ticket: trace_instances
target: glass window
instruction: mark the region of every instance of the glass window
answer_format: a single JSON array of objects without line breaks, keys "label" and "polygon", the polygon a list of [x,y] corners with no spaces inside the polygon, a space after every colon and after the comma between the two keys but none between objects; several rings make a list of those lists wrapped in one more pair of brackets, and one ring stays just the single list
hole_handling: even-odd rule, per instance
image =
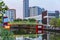
[{"label": "glass window", "polygon": [[48,13],[48,16],[55,16],[55,13]]}]

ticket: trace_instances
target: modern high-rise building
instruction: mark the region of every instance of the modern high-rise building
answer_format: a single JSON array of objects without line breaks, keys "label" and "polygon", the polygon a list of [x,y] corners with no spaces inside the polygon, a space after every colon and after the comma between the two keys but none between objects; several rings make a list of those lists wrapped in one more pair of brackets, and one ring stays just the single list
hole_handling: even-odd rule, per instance
[{"label": "modern high-rise building", "polygon": [[16,20],[16,10],[14,9],[8,9],[5,14],[8,18],[9,23],[10,22],[14,20],[15,18]]},{"label": "modern high-rise building", "polygon": [[23,0],[23,18],[28,17],[29,17],[29,0]]},{"label": "modern high-rise building", "polygon": [[33,6],[35,7],[31,7],[29,8],[30,16],[36,16],[41,14],[43,13],[41,12],[45,10],[37,6]]},{"label": "modern high-rise building", "polygon": [[34,7],[29,7],[29,17],[24,18],[27,19],[31,18],[36,19],[39,24],[42,24],[42,12],[46,10],[43,8],[41,8],[37,6],[32,6]]}]

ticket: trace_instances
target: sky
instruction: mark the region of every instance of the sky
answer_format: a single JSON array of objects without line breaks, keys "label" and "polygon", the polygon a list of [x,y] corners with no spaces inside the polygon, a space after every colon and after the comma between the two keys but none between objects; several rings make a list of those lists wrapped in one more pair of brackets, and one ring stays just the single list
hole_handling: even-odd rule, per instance
[{"label": "sky", "polygon": [[[60,12],[60,0],[29,0],[29,5],[30,7],[34,6],[38,6],[45,9],[46,10],[52,11],[59,10]],[[22,18],[23,16],[21,9],[22,11],[22,5],[21,7],[22,3],[22,0],[3,0],[7,6],[11,9],[16,9],[16,18]]]}]

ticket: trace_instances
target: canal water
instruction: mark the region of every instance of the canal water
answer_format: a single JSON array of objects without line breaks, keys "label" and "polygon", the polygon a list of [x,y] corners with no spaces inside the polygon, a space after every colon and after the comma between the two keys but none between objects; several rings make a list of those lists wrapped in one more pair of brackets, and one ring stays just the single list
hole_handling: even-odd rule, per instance
[{"label": "canal water", "polygon": [[60,33],[52,32],[45,31],[47,32],[40,34],[32,34],[22,35],[18,37],[19,36],[16,36],[16,40],[60,40]]}]

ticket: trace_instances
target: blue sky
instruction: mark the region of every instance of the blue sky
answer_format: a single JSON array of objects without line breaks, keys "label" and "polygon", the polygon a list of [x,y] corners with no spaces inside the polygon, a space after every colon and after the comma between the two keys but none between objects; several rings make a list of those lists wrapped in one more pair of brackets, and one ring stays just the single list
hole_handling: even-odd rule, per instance
[{"label": "blue sky", "polygon": [[[57,10],[59,10],[60,12],[60,0],[30,0],[29,5],[30,6],[38,6],[42,8],[45,8],[47,10],[52,10],[50,11],[54,10],[52,11]],[[22,0],[2,0],[6,3],[6,6],[7,4],[10,9],[13,9],[11,8],[16,9],[16,14],[17,18],[22,18],[23,15],[21,11],[22,6],[21,8]]]}]

